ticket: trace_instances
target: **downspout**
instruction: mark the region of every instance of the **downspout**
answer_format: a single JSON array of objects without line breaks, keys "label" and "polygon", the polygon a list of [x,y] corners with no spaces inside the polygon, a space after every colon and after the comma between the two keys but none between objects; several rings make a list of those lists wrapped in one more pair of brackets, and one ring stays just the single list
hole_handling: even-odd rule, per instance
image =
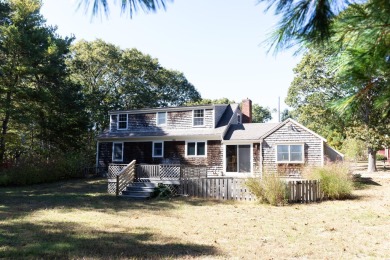
[{"label": "downspout", "polygon": [[323,140],[321,140],[321,145],[322,143],[321,148],[321,166],[324,166],[324,156],[325,158],[324,150],[324,146],[325,144]]},{"label": "downspout", "polygon": [[97,175],[99,164],[99,141],[97,141],[96,152],[96,173]]},{"label": "downspout", "polygon": [[263,153],[262,149],[263,145],[263,139],[260,139],[260,145],[259,147],[260,151],[259,150],[260,156],[259,161],[260,175],[262,179],[263,173]]}]

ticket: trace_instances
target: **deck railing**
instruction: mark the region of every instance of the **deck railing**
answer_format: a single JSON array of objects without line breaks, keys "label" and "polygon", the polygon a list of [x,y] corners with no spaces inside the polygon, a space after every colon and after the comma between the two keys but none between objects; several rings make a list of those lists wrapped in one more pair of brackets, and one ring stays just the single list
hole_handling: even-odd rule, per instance
[{"label": "deck railing", "polygon": [[184,177],[207,177],[207,170],[206,166],[197,166],[178,164],[160,164],[156,165],[146,164],[140,164],[136,166],[136,179],[149,179],[172,180],[178,180]]},{"label": "deck railing", "polygon": [[159,178],[159,165],[143,164],[138,164],[140,165],[136,165],[136,174],[137,174],[136,178],[142,179],[143,178]]},{"label": "deck railing", "polygon": [[127,187],[129,183],[133,182],[135,177],[135,165],[136,161],[134,159],[132,162],[127,165],[117,174],[116,179],[116,196],[121,195],[122,191]]}]

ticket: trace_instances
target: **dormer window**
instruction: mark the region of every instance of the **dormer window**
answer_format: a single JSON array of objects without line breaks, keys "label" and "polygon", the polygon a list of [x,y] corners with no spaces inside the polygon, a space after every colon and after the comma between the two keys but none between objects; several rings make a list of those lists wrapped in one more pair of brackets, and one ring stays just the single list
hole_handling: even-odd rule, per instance
[{"label": "dormer window", "polygon": [[204,126],[204,110],[202,109],[200,110],[194,110],[193,113],[193,126]]},{"label": "dormer window", "polygon": [[156,117],[157,125],[166,125],[167,119],[167,113],[165,112],[157,112]]},{"label": "dormer window", "polygon": [[118,125],[118,129],[127,129],[127,114],[119,114]]}]

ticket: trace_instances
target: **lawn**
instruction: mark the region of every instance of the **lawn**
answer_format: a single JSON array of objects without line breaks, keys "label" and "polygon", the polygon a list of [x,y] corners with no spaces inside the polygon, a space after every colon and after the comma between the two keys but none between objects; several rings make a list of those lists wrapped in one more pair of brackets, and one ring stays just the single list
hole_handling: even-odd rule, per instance
[{"label": "lawn", "polygon": [[372,175],[360,189],[354,192],[354,199],[343,201],[328,201],[316,204],[305,205],[297,204],[281,207],[259,205],[253,202],[223,202],[181,198],[169,200],[131,201],[106,194],[106,181],[96,179],[80,180],[18,188],[0,188],[0,258],[99,258],[103,259],[132,258],[243,258],[247,259],[262,258],[311,258],[320,259],[381,258],[390,258],[390,172]]}]

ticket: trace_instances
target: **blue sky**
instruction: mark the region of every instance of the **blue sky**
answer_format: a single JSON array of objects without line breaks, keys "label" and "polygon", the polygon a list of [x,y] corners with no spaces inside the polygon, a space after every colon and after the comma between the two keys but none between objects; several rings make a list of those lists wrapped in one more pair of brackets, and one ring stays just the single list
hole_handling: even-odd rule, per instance
[{"label": "blue sky", "polygon": [[292,70],[300,60],[300,56],[294,57],[291,51],[281,53],[276,56],[266,53],[266,47],[261,45],[277,21],[277,17],[273,16],[271,12],[264,14],[265,6],[256,4],[256,0],[176,0],[168,5],[167,10],[149,14],[139,12],[131,19],[124,15],[120,17],[120,10],[112,5],[109,19],[99,18],[91,19],[90,14],[85,14],[82,10],[76,11],[77,2],[73,0],[43,0],[42,14],[46,19],[48,24],[58,26],[58,33],[62,36],[69,36],[74,35],[77,39],[94,40],[99,38],[124,48],[135,48],[158,59],[162,66],[183,72],[189,81],[194,85],[204,98],[212,99],[226,97],[237,102],[248,97],[255,103],[275,109],[280,95],[282,109],[287,106],[282,103],[287,94],[288,88],[294,76]]}]

